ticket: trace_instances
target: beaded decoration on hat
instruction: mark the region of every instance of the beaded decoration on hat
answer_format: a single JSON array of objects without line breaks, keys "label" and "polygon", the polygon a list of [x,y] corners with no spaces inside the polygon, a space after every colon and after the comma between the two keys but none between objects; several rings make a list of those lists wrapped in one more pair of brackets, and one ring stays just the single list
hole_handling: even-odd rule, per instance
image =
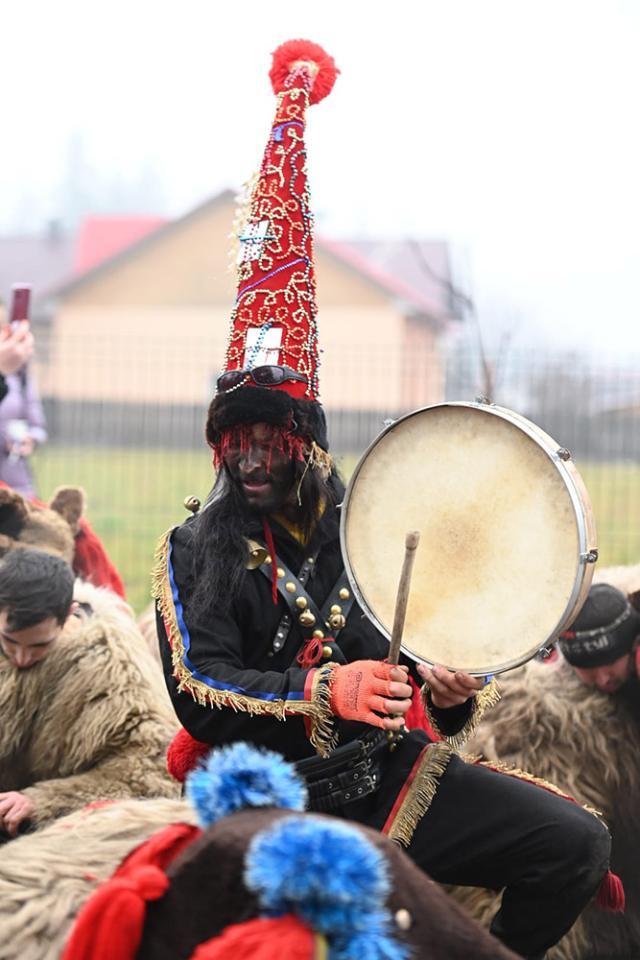
[{"label": "beaded decoration on hat", "polygon": [[331,91],[338,71],[332,58],[319,45],[303,40],[290,40],[274,51],[270,77],[277,100],[275,115],[260,169],[250,194],[246,213],[241,222],[237,263],[238,290],[231,317],[231,332],[225,360],[225,373],[254,370],[264,372],[267,367],[288,368],[292,375],[280,380],[266,369],[266,379],[230,377],[228,388],[222,380],[218,389],[223,392],[256,385],[286,392],[295,399],[318,400],[318,369],[319,365],[312,233],[313,219],[310,206],[304,138],[307,106],[320,101]]}]

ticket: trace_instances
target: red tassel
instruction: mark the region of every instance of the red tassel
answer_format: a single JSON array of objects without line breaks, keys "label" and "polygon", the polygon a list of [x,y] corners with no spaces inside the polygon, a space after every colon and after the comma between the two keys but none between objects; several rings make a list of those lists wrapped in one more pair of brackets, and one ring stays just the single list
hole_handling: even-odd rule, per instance
[{"label": "red tassel", "polygon": [[263,527],[267,546],[271,558],[272,574],[272,599],[275,606],[278,602],[277,569],[277,558],[271,529],[266,516],[263,519]]},{"label": "red tassel", "polygon": [[322,657],[323,647],[323,641],[314,637],[309,640],[298,654],[296,660],[303,669],[309,669],[317,664]]},{"label": "red tassel", "polygon": [[273,53],[273,63],[269,74],[273,89],[276,94],[282,91],[291,72],[291,64],[299,60],[305,60],[313,62],[318,68],[309,97],[309,103],[314,104],[319,102],[331,92],[339,71],[333,58],[325,52],[322,47],[308,40],[290,40],[279,46]]},{"label": "red tassel", "polygon": [[625,894],[623,884],[620,877],[608,870],[603,879],[600,885],[596,899],[597,905],[604,910],[623,913],[625,909]]},{"label": "red tassel", "polygon": [[[221,432],[217,443],[212,446],[213,456],[212,461],[215,470],[219,470],[231,449],[239,448],[242,453],[246,453],[252,441],[252,425],[243,424],[228,428]],[[270,472],[273,449],[303,463],[307,455],[307,441],[302,437],[294,434],[291,427],[271,427],[271,441],[268,453],[267,466],[267,471]]]},{"label": "red tassel", "polygon": [[99,887],[85,903],[78,916],[62,955],[63,960],[134,960],[143,933],[147,902],[159,899],[170,886],[164,870],[179,853],[203,832],[192,825],[179,823],[169,826],[153,836],[129,855],[111,878]]}]

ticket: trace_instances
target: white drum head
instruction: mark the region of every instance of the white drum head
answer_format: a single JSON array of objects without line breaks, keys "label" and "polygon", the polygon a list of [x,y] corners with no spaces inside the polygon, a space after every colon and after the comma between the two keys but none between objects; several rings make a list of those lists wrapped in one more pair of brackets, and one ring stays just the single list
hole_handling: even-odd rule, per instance
[{"label": "white drum head", "polygon": [[412,413],[384,431],[360,461],[349,485],[342,512],[342,549],[353,590],[366,612],[386,636],[390,637],[407,530],[420,530],[403,637],[403,650],[414,658],[481,675],[509,669],[530,658],[568,623],[593,569],[580,558],[591,546],[583,493],[572,480],[571,472],[557,456],[557,445],[528,421],[498,407],[467,404],[442,404]]}]

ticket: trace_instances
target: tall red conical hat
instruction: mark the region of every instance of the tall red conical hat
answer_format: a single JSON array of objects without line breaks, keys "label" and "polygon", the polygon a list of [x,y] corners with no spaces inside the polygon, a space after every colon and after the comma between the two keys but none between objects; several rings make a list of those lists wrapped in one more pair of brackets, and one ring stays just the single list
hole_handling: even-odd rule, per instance
[{"label": "tall red conical hat", "polygon": [[326,449],[325,418],[317,402],[319,355],[317,330],[312,230],[313,220],[309,198],[304,137],[307,107],[322,100],[332,89],[338,71],[332,58],[318,45],[304,40],[291,40],[274,51],[270,78],[277,97],[275,116],[259,172],[253,186],[239,235],[238,290],[231,316],[231,329],[223,373],[209,412],[207,436],[214,449],[222,432],[233,426],[263,420],[283,428],[304,431]]}]

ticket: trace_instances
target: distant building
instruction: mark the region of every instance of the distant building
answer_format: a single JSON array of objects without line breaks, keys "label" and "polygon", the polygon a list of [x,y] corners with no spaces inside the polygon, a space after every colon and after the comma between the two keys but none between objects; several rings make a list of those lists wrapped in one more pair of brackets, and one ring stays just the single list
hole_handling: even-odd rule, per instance
[{"label": "distant building", "polygon": [[[216,376],[223,363],[235,286],[235,271],[229,268],[230,235],[236,207],[234,195],[227,190],[174,221],[167,222],[152,218],[92,218],[83,226],[65,274],[36,301],[40,355],[39,381],[42,393],[56,405],[73,404],[109,405],[165,408],[192,407],[203,408],[213,392]],[[328,411],[351,416],[397,414],[443,398],[445,367],[442,336],[455,316],[447,288],[450,275],[447,244],[400,241],[340,242],[316,235],[315,253],[322,360],[321,375],[322,400]]]}]

